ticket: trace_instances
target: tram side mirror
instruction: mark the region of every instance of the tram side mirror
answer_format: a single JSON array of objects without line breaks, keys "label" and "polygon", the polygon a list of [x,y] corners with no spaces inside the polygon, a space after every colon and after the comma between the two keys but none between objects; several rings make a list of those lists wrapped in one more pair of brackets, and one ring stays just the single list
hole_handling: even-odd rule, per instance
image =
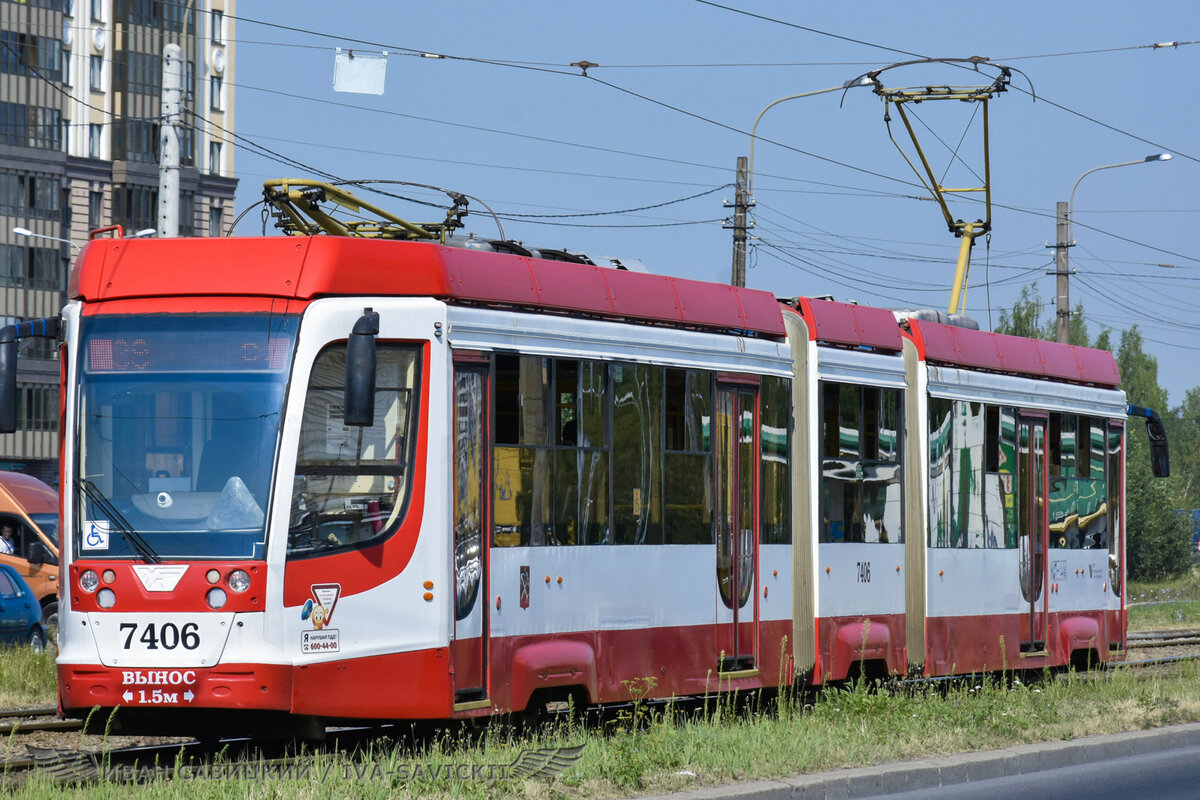
[{"label": "tram side mirror", "polygon": [[1151,458],[1152,472],[1155,477],[1169,477],[1170,469],[1169,448],[1165,429],[1161,421],[1156,417],[1147,419],[1146,426],[1151,449]]},{"label": "tram side mirror", "polygon": [[1138,406],[1130,405],[1128,409],[1128,415],[1145,417],[1146,423],[1146,428],[1151,450],[1151,459],[1152,475],[1160,478],[1169,477],[1170,473],[1169,444],[1165,428],[1159,416],[1154,410]]},{"label": "tram side mirror", "polygon": [[371,426],[374,422],[374,409],[376,374],[376,349],[375,338],[379,332],[379,314],[366,307],[363,314],[355,323],[347,341],[344,405],[344,424],[365,427]]}]

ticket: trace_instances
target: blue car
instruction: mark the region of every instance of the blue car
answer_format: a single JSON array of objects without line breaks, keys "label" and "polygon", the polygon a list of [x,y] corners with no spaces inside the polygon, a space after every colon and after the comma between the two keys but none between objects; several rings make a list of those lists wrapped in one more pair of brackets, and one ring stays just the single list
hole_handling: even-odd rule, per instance
[{"label": "blue car", "polygon": [[0,644],[12,646],[28,645],[39,653],[46,647],[46,632],[42,625],[42,616],[41,607],[30,586],[14,568],[6,564],[0,564]]}]

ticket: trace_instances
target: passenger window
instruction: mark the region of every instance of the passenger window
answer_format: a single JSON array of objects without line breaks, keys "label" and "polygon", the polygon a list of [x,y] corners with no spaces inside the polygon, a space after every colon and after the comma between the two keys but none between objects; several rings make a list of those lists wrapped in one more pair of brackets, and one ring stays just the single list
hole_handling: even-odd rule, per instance
[{"label": "passenger window", "polygon": [[665,384],[664,522],[665,541],[669,544],[712,544],[714,540],[713,447],[711,439],[710,422],[713,411],[713,374],[706,372],[666,369]]},{"label": "passenger window", "polygon": [[329,346],[318,355],[311,374],[303,416],[294,484],[288,544],[288,557],[302,557],[373,544],[396,531],[406,506],[412,479],[416,402],[419,387],[420,357],[417,345],[378,345],[374,424],[365,427],[343,425],[346,348],[345,344]]},{"label": "passenger window", "polygon": [[900,394],[898,390],[826,382],[822,388],[824,456],[821,479],[821,542],[899,543],[903,541],[902,514]]},{"label": "passenger window", "polygon": [[663,367],[638,364],[619,364],[613,366],[613,441],[614,475],[614,544],[662,544],[661,489],[662,485],[661,438],[663,395]]}]

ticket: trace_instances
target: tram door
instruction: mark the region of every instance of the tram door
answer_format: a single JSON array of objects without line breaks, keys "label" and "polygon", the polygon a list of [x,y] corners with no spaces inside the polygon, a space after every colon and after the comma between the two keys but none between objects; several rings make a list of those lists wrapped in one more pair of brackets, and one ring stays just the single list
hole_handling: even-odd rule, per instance
[{"label": "tram door", "polygon": [[756,387],[740,385],[718,385],[716,414],[717,546],[717,575],[719,600],[717,605],[718,645],[721,672],[754,669],[757,640],[757,579],[759,438],[759,425]]},{"label": "tram door", "polygon": [[1020,585],[1028,619],[1021,622],[1021,651],[1026,654],[1046,651],[1047,635],[1048,597],[1046,591],[1048,562],[1046,557],[1049,532],[1047,420],[1043,417],[1018,416],[1018,526],[1020,558]]},{"label": "tram door", "polygon": [[488,482],[488,370],[484,365],[456,364],[454,389],[453,512],[453,549],[455,592],[454,638],[451,644],[451,662],[456,705],[469,706],[487,697],[488,622],[487,613],[487,552],[488,538],[484,533],[490,529],[487,486]]}]

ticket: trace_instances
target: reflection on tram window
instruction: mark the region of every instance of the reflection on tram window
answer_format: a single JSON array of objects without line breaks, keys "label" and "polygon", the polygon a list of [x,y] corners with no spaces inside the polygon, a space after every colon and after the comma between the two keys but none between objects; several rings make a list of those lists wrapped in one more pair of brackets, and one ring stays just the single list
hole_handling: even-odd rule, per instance
[{"label": "reflection on tram window", "polygon": [[896,390],[825,382],[822,389],[824,454],[821,483],[821,542],[861,542],[898,543],[903,541],[900,424],[900,392]]},{"label": "reflection on tram window", "polygon": [[663,459],[664,539],[667,544],[713,544],[714,481],[711,433],[713,378],[711,373],[667,368],[665,372],[664,454]]},{"label": "reflection on tram window", "polygon": [[[761,387],[761,459],[760,540],[762,544],[786,544],[791,542],[790,467],[790,405],[791,381],[783,378],[763,377]],[[887,420],[881,419],[879,433],[881,458],[885,458],[884,451],[884,439],[895,439],[897,427],[893,424],[889,430]]]},{"label": "reflection on tram window", "polygon": [[608,462],[606,416],[607,367],[602,362],[500,355],[496,356],[496,443],[494,451],[493,543],[497,546],[534,545],[573,545],[605,542],[609,537]]},{"label": "reflection on tram window", "polygon": [[[1103,419],[1095,432],[1091,417],[1064,414],[1050,414],[1051,449],[1050,512],[1050,544],[1051,548],[1086,549],[1106,548],[1108,536],[1107,491],[1103,468],[1093,469],[1093,436],[1098,436],[1096,447],[1103,441]],[[1056,444],[1053,438],[1056,433],[1060,436],[1056,447],[1059,451],[1057,471],[1054,464]]]},{"label": "reflection on tram window", "polygon": [[662,468],[661,436],[663,395],[663,367],[638,364],[619,364],[613,366],[613,448],[614,468],[613,485],[613,544],[659,544],[663,542],[661,503]]},{"label": "reflection on tram window", "polygon": [[312,369],[301,429],[288,541],[288,556],[302,556],[361,546],[390,535],[399,525],[411,482],[412,443],[409,434],[414,424],[414,400],[420,356],[415,346],[378,345],[374,423],[370,426],[344,426],[341,417],[345,380],[346,346],[332,346],[319,355]]},{"label": "reflection on tram window", "polygon": [[952,420],[953,402],[940,398],[929,398],[929,488],[930,494],[929,505],[930,547],[951,547],[952,507]]},{"label": "reflection on tram window", "polygon": [[1016,448],[1015,441],[1015,414],[1013,409],[988,406],[986,410],[986,429],[985,456],[986,464],[983,480],[983,508],[984,546],[988,548],[1015,548],[1017,544],[1017,527],[1015,489]]}]

